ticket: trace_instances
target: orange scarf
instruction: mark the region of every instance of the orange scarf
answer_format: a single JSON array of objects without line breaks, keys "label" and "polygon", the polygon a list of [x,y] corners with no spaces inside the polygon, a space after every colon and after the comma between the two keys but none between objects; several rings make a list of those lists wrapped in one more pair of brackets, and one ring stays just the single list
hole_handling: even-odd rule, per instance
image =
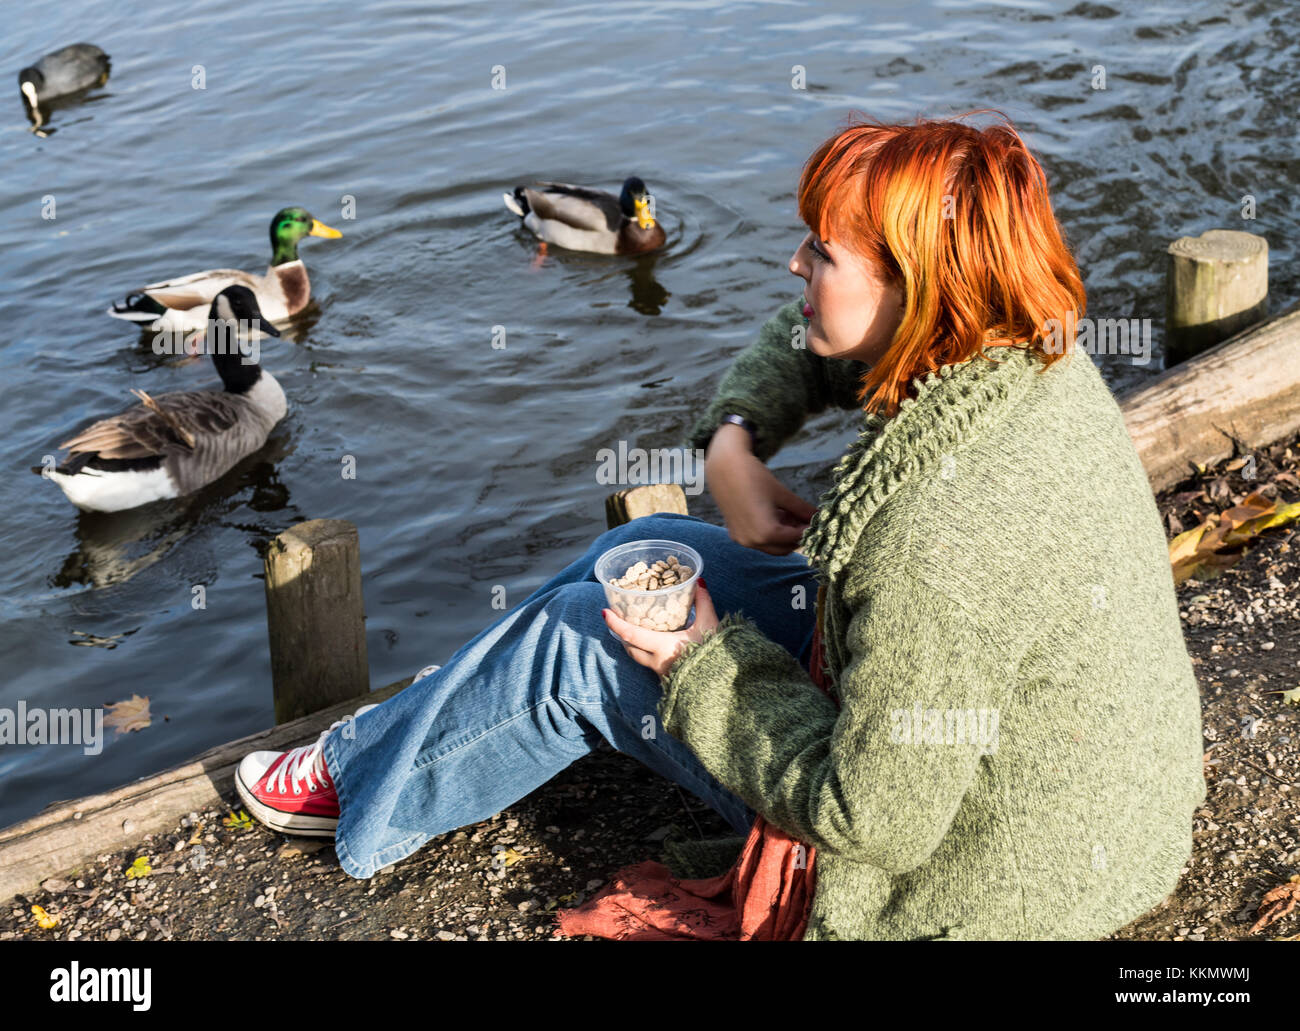
[{"label": "orange scarf", "polygon": [[[741,854],[728,872],[713,878],[685,880],[674,878],[663,864],[649,860],[620,870],[599,894],[576,908],[557,910],[557,937],[576,937],[588,935],[617,940],[803,940],[815,887],[815,848],[803,845],[758,816],[753,824]],[[823,679],[822,614],[825,585],[820,586],[809,674],[819,689],[833,698]]]}]

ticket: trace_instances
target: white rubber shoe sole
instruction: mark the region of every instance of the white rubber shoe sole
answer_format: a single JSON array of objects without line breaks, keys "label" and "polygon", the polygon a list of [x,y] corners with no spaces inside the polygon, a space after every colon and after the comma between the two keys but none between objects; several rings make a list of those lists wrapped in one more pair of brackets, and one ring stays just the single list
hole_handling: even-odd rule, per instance
[{"label": "white rubber shoe sole", "polygon": [[[254,796],[253,789],[264,777],[268,769],[285,755],[286,751],[263,750],[251,753],[242,759],[236,770],[234,779],[237,792],[249,815],[272,830],[292,835],[333,839],[336,835],[338,818],[303,813],[283,812]],[[330,726],[317,740],[316,747],[322,747],[325,739],[331,731],[347,721],[341,719]],[[352,719],[378,706],[377,702],[360,707],[354,714]]]}]

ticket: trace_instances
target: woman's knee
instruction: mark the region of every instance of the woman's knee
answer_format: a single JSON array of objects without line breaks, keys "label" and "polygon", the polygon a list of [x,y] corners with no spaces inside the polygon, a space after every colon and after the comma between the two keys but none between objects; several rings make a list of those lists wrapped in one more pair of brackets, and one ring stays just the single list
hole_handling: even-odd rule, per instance
[{"label": "woman's knee", "polygon": [[719,533],[726,534],[725,530],[697,517],[675,513],[658,513],[640,517],[606,531],[598,539],[604,551],[622,544],[640,540],[662,539],[671,540],[693,546],[696,540],[705,540]]},{"label": "woman's knee", "polygon": [[605,625],[600,611],[607,605],[603,585],[593,581],[579,581],[562,585],[556,589],[544,604],[544,611],[548,621],[552,626],[588,634],[603,629]]}]

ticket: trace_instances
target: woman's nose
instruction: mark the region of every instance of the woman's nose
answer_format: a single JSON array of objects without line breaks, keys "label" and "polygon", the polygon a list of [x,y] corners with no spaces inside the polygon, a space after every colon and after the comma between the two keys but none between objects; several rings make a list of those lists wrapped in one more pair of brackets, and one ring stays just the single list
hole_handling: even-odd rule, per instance
[{"label": "woman's nose", "polygon": [[808,279],[804,265],[800,258],[800,250],[796,250],[793,254],[788,264],[788,268],[791,273],[801,278]]}]

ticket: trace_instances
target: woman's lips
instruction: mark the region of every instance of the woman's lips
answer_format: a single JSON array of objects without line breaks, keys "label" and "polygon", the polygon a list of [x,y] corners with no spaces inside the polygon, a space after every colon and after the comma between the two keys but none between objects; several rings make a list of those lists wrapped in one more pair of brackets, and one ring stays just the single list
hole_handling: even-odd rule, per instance
[{"label": "woman's lips", "polygon": [[813,308],[805,300],[802,310],[803,317],[808,318],[813,317],[815,313]]}]

